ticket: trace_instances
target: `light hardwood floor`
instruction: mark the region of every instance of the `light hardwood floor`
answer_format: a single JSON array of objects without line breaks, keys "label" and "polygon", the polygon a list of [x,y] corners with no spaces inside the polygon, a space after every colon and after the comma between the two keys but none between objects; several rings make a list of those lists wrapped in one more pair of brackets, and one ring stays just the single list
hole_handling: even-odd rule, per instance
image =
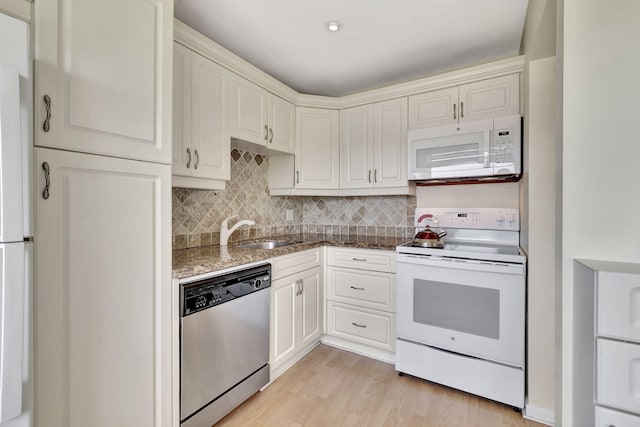
[{"label": "light hardwood floor", "polygon": [[215,427],[250,426],[300,426],[309,427],[342,426],[404,426],[453,427],[459,426],[492,427],[538,427],[543,425],[522,418],[521,414],[513,411],[510,407],[442,386],[409,376],[399,376],[392,365],[321,344],[263,391],[255,395],[219,422]]}]

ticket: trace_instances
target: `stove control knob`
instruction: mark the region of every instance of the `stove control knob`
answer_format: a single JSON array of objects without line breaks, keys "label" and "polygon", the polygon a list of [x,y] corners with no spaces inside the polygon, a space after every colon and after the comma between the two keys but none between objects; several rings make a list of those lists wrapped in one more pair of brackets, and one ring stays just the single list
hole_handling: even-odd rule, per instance
[{"label": "stove control knob", "polygon": [[510,223],[514,223],[516,219],[515,215],[513,213],[509,213],[508,215],[507,213],[507,221]]},{"label": "stove control knob", "polygon": [[496,221],[499,223],[501,223],[505,221],[505,218],[503,214],[498,214],[496,218]]}]

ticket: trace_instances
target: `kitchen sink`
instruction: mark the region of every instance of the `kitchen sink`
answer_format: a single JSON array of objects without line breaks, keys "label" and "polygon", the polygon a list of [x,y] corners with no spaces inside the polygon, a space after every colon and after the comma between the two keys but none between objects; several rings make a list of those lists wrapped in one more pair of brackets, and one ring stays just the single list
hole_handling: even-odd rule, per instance
[{"label": "kitchen sink", "polygon": [[265,250],[288,246],[300,243],[303,243],[300,241],[262,241],[264,242],[247,243],[234,245],[238,248],[251,249],[265,249]]}]

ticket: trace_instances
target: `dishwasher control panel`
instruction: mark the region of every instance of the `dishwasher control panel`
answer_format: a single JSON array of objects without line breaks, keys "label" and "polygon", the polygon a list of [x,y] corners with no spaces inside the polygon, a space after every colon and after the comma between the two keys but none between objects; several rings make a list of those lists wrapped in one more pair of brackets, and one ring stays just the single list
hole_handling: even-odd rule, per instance
[{"label": "dishwasher control panel", "polygon": [[260,290],[271,287],[271,265],[267,264],[222,275],[200,280],[192,283],[182,284],[180,290],[180,313],[182,317],[225,303]]}]

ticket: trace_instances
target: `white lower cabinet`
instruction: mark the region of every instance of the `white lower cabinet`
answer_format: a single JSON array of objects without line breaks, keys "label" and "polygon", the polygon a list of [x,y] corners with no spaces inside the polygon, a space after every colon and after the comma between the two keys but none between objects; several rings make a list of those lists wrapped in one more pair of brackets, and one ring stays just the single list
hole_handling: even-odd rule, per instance
[{"label": "white lower cabinet", "polygon": [[177,343],[174,339],[177,293],[171,283],[171,167],[167,165],[40,148],[36,148],[35,257],[35,345],[37,349],[35,386],[36,426],[60,427],[67,426],[120,426],[165,427],[177,425],[178,417],[173,401],[177,375],[176,356]]},{"label": "white lower cabinet", "polygon": [[272,259],[271,310],[270,365],[272,380],[284,372],[318,343],[323,332],[323,277],[321,265],[322,257],[322,248],[318,248]]},{"label": "white lower cabinet", "polygon": [[595,427],[635,427],[640,426],[640,416],[637,416],[596,406],[595,419]]},{"label": "white lower cabinet", "polygon": [[395,345],[395,252],[389,251],[335,247],[329,247],[327,251],[327,335],[323,339],[327,344],[334,345],[376,358],[393,362]]},{"label": "white lower cabinet", "polygon": [[356,306],[327,301],[327,334],[390,351],[394,351],[395,316],[391,313],[383,312]]},{"label": "white lower cabinet", "polygon": [[640,323],[637,318],[640,313],[640,264],[603,261],[579,260],[575,265],[576,289],[574,299],[576,308],[574,353],[580,354],[573,367],[574,425],[594,425],[598,427],[624,427],[640,425]]}]

